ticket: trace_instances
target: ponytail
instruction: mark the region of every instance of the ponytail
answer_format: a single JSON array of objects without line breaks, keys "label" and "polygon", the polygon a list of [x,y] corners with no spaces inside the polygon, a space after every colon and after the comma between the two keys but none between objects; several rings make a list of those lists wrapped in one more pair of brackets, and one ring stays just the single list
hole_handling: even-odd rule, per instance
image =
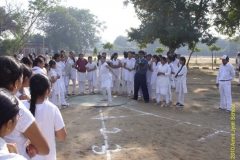
[{"label": "ponytail", "polygon": [[36,94],[31,92],[30,106],[30,111],[35,118],[36,103],[37,99],[37,95]]},{"label": "ponytail", "polygon": [[185,63],[181,66],[181,68],[176,75],[175,78],[177,78],[179,73],[180,73],[182,69],[185,65],[186,61],[186,58],[184,57],[182,57],[179,59]]}]

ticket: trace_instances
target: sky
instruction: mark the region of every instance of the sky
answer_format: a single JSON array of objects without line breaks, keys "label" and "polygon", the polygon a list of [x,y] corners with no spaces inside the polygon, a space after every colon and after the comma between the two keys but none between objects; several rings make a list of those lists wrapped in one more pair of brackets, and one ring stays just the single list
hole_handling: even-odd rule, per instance
[{"label": "sky", "polygon": [[65,6],[71,6],[76,7],[82,9],[89,9],[91,13],[97,16],[99,20],[99,21],[103,21],[105,22],[106,30],[102,33],[101,34],[102,40],[112,42],[116,39],[117,36],[122,35],[126,36],[127,34],[126,30],[132,27],[137,27],[141,24],[137,17],[135,13],[133,5],[124,6],[123,3],[124,0],[63,0],[61,4]]}]

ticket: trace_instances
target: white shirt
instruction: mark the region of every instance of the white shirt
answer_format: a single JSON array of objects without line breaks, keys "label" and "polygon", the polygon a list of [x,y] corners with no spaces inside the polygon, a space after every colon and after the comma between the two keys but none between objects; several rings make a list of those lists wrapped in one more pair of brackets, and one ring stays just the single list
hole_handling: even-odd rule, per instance
[{"label": "white shirt", "polygon": [[33,74],[42,74],[46,75],[47,73],[45,72],[47,71],[37,66],[35,66],[32,68]]},{"label": "white shirt", "polygon": [[235,77],[235,73],[233,65],[229,63],[228,63],[225,65],[221,64],[219,70],[216,80],[217,85],[219,82],[220,81],[232,81]]},{"label": "white shirt", "polygon": [[18,150],[20,155],[24,156],[25,158],[30,159],[27,154],[26,151],[26,144],[28,141],[28,140],[24,135],[23,133],[27,130],[30,125],[35,121],[35,119],[31,113],[21,101],[17,98],[19,105],[20,110],[19,111],[19,115],[20,117],[12,133],[4,138],[6,142],[11,143],[16,143],[17,145]]},{"label": "white shirt", "polygon": [[46,62],[49,63],[50,59],[50,57],[47,53],[46,58]]},{"label": "white shirt", "polygon": [[3,141],[5,140],[0,137],[0,160],[28,160],[20,155],[12,153],[9,153],[6,143],[7,142]]},{"label": "white shirt", "polygon": [[[56,152],[55,135],[55,131],[59,131],[61,129],[65,126],[62,116],[58,108],[53,104],[47,100],[46,100],[41,104],[37,104],[35,114],[36,120],[40,128],[40,129],[46,138],[50,148],[50,152],[48,155],[42,156],[38,155],[31,159],[32,160],[56,160]],[[24,105],[25,104],[27,108],[30,108],[30,105],[28,101],[25,101]]]}]

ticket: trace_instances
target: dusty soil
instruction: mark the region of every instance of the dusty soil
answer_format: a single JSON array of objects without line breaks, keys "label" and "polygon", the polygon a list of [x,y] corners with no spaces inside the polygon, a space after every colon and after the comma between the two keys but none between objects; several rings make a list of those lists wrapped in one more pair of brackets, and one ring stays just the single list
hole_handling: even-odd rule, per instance
[{"label": "dusty soil", "polygon": [[[69,108],[61,110],[66,126],[68,132],[68,136],[66,142],[57,142],[57,156],[59,160],[76,160],[80,159],[89,160],[226,160],[230,159],[231,135],[230,114],[218,109],[219,105],[219,92],[215,85],[216,71],[206,70],[191,69],[188,74],[187,81],[189,93],[185,95],[185,104],[184,108],[177,108],[172,105],[169,107],[153,106],[153,101],[147,105],[142,100],[136,101],[131,101],[124,105],[113,107],[94,107],[84,106],[77,104],[72,104]],[[232,84],[232,90],[233,102],[236,106],[236,124],[237,132],[235,144],[236,148],[236,159],[240,159],[240,109],[239,105],[240,87],[236,87],[237,79]],[[176,102],[176,97],[173,91],[173,101]]]}]

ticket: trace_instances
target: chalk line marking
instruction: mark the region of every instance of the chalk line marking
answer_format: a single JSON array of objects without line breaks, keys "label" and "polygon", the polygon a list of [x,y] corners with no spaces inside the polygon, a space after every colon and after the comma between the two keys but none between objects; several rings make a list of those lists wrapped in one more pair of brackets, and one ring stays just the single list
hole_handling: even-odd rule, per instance
[{"label": "chalk line marking", "polygon": [[[105,120],[109,119],[113,119],[126,118],[132,116],[130,117],[135,116],[139,116],[144,115],[146,114],[140,114],[138,115],[134,115],[120,116],[103,116],[104,121]],[[99,117],[101,118],[90,118],[93,119],[101,120],[103,118]]]},{"label": "chalk line marking", "polygon": [[[180,122],[180,120],[168,118],[169,117],[160,116],[155,114],[142,111],[131,108],[125,107],[127,106],[122,105],[122,107],[123,107],[130,110],[140,113],[144,114],[145,115],[149,115],[164,119],[166,119],[172,121],[178,122],[178,124],[174,126],[176,126],[184,124],[193,125],[199,127],[206,128],[199,124],[196,124],[188,122]],[[203,141],[208,138],[210,138],[218,134],[223,133],[231,134],[232,133],[222,130],[218,130],[213,128],[209,128],[215,131],[214,133],[206,136],[199,139],[198,140],[199,142]],[[235,134],[238,136],[240,136],[239,134]]]}]

